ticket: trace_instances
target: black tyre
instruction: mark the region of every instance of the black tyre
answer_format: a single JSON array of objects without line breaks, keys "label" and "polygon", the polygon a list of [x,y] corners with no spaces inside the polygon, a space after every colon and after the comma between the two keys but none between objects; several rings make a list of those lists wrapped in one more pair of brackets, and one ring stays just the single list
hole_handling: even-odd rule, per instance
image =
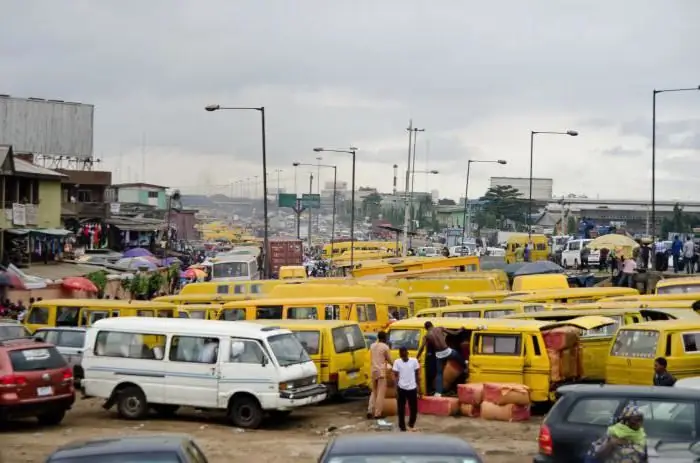
[{"label": "black tyre", "polygon": [[254,398],[246,396],[234,398],[229,410],[229,417],[233,424],[238,427],[245,428],[254,429],[259,427],[263,419],[263,411],[258,403]]},{"label": "black tyre", "polygon": [[269,415],[271,419],[276,420],[283,420],[290,416],[292,412],[292,410],[274,410],[269,412]]},{"label": "black tyre", "polygon": [[130,420],[136,420],[145,418],[149,411],[149,407],[144,394],[140,388],[136,387],[128,387],[118,393],[117,404],[117,409],[120,417]]},{"label": "black tyre", "polygon": [[62,409],[58,410],[53,410],[49,412],[43,413],[37,416],[38,423],[45,426],[54,426],[60,424],[64,418],[66,413],[66,409]]},{"label": "black tyre", "polygon": [[164,404],[152,404],[151,407],[158,416],[162,418],[170,418],[174,416],[180,407],[176,405]]}]

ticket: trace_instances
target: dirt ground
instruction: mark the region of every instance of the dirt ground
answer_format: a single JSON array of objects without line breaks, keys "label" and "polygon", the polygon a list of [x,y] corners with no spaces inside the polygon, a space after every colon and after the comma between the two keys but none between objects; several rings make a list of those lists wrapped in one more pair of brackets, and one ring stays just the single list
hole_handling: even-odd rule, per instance
[{"label": "dirt ground", "polygon": [[[391,432],[373,429],[374,422],[364,419],[365,400],[355,400],[306,408],[295,412],[283,421],[266,423],[262,429],[253,431],[231,427],[221,415],[210,415],[192,410],[181,410],[175,418],[167,421],[154,418],[132,422],[118,419],[113,411],[108,412],[102,409],[100,400],[78,400],[60,427],[42,428],[33,420],[9,423],[0,429],[0,461],[7,463],[42,462],[56,447],[77,440],[138,434],[171,432],[188,434],[194,437],[212,463],[224,463],[249,462],[252,455],[258,463],[285,461],[290,463],[315,462],[331,435],[360,432]],[[420,415],[416,426],[420,431],[452,434],[468,440],[483,454],[486,463],[530,463],[537,449],[536,440],[541,418],[535,417],[528,423],[503,423],[463,417],[437,417]]]}]

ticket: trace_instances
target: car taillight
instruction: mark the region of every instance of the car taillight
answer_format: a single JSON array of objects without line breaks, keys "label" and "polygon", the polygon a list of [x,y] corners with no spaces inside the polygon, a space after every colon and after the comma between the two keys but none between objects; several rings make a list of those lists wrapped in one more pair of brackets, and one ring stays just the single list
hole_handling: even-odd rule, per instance
[{"label": "car taillight", "polygon": [[73,380],[73,373],[71,368],[66,368],[62,373],[62,377],[64,382]]},{"label": "car taillight", "polygon": [[551,434],[549,429],[547,425],[541,425],[538,439],[539,449],[540,453],[547,455],[552,455],[553,451],[553,444]]},{"label": "car taillight", "polygon": [[5,387],[23,386],[27,384],[27,380],[26,377],[17,375],[8,375],[0,377],[0,386]]}]

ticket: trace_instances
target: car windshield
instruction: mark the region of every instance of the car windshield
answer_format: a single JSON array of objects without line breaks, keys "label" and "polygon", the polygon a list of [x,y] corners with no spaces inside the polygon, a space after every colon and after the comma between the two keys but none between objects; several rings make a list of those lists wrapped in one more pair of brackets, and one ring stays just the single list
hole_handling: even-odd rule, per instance
[{"label": "car windshield", "polygon": [[409,456],[399,455],[383,455],[381,456],[353,456],[331,457],[329,463],[478,463],[477,457],[459,456],[445,456],[413,455]]},{"label": "car windshield", "polygon": [[16,339],[30,336],[30,334],[24,326],[20,325],[12,326],[14,325],[5,325],[0,327],[0,341],[3,340]]},{"label": "car windshield", "polygon": [[49,458],[48,463],[91,463],[95,461],[102,463],[122,463],[126,462],[133,463],[179,463],[182,461],[176,452],[140,452],[138,453],[123,453],[108,455],[93,455],[78,457],[56,458]]},{"label": "car windshield", "polygon": [[267,341],[280,366],[286,366],[299,363],[303,363],[311,361],[307,352],[301,343],[295,335],[290,333],[272,336]]}]

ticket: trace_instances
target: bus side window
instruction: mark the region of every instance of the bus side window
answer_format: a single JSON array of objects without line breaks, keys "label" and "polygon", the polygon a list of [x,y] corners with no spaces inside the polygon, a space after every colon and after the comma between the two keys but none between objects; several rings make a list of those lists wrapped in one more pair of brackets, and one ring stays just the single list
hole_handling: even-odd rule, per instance
[{"label": "bus side window", "polygon": [[670,357],[672,354],[672,334],[667,334],[666,340],[665,355],[666,357]]},{"label": "bus side window", "polygon": [[369,304],[366,306],[367,312],[367,319],[370,321],[376,321],[377,319],[377,313],[375,304]]},{"label": "bus side window", "polygon": [[365,305],[361,304],[357,304],[356,307],[357,321],[359,322],[363,322],[367,321],[367,318]]}]

